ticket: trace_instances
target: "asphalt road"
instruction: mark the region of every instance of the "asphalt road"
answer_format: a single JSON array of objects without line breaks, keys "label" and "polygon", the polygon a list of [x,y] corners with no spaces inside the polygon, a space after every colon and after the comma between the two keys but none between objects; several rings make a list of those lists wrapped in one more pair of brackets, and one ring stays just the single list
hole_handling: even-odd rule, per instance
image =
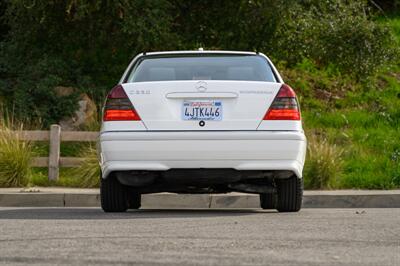
[{"label": "asphalt road", "polygon": [[288,214],[255,210],[148,210],[134,211],[122,214],[106,214],[97,208],[0,208],[0,264],[109,264],[114,263],[124,265],[291,265],[295,264],[310,265],[400,265],[400,209],[304,209],[300,212]]}]

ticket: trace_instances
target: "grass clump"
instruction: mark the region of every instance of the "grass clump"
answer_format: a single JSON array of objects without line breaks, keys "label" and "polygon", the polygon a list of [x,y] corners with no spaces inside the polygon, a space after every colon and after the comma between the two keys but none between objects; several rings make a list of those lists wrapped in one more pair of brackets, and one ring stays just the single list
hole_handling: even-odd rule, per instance
[{"label": "grass clump", "polygon": [[[20,134],[15,134],[15,131],[12,131],[8,128],[0,124],[0,187],[15,187],[26,186],[29,182],[31,175],[32,149],[31,142],[21,140]],[[22,130],[22,126],[17,132]]]},{"label": "grass clump", "polygon": [[97,150],[91,146],[81,152],[79,157],[85,158],[81,165],[73,170],[71,174],[79,181],[79,187],[92,188],[99,187],[100,181],[100,176],[101,172],[98,160],[97,154]]},{"label": "grass clump", "polygon": [[308,138],[307,157],[304,172],[305,187],[309,189],[328,189],[336,186],[342,172],[343,162],[342,158],[343,150],[337,146],[329,143],[326,139],[312,135]]}]

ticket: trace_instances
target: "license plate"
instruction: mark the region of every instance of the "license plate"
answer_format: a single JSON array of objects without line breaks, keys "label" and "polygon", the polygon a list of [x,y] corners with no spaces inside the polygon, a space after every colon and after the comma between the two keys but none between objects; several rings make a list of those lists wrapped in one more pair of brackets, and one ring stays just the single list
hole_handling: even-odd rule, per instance
[{"label": "license plate", "polygon": [[221,101],[214,101],[207,100],[203,101],[184,101],[182,108],[182,120],[209,120],[218,121],[222,120],[222,112],[223,110]]}]

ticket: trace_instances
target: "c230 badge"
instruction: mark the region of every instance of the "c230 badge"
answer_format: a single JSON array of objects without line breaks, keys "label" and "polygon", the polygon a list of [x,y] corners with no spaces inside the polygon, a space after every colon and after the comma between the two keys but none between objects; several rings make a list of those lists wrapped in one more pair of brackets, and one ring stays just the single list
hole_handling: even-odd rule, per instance
[{"label": "c230 badge", "polygon": [[129,92],[129,94],[134,95],[147,95],[151,94],[151,91],[149,90],[133,90]]}]

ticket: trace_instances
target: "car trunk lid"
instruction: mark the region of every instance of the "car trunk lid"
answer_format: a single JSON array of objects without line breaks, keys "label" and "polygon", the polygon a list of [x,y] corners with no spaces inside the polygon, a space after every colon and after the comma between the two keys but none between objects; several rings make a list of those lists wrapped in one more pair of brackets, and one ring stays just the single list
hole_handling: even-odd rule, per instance
[{"label": "car trunk lid", "polygon": [[221,81],[217,80],[195,81],[172,81],[140,82],[126,83],[122,85],[130,100],[140,116],[144,124],[148,130],[159,131],[163,130],[172,131],[209,130],[256,130],[279,90],[282,84],[273,82],[243,81]]}]

